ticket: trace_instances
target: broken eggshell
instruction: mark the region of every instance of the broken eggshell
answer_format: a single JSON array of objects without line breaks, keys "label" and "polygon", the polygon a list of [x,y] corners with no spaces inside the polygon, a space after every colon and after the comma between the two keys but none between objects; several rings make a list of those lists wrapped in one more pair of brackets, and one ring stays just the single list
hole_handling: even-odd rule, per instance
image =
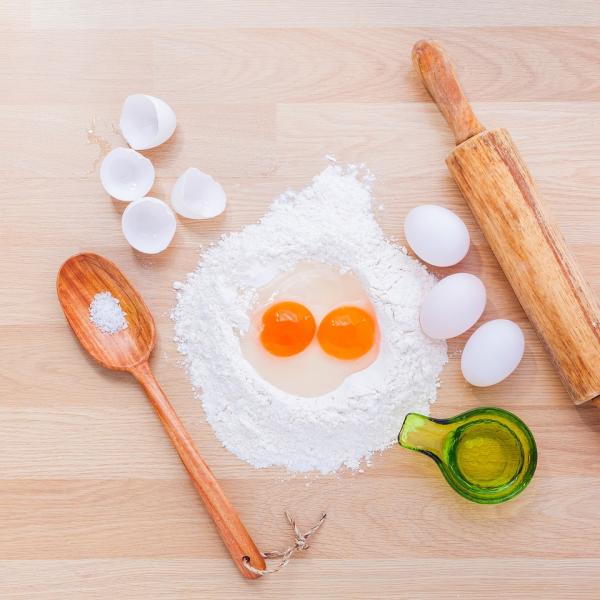
[{"label": "broken eggshell", "polygon": [[145,197],[130,203],[122,214],[122,231],[129,244],[138,251],[149,254],[156,254],[166,249],[172,240],[176,229],[176,218],[174,213],[167,204],[157,198]]},{"label": "broken eggshell", "polygon": [[124,102],[119,123],[120,129],[127,142],[133,149],[142,150],[153,148],[163,143],[171,137],[176,127],[176,117],[172,108],[162,100],[152,96],[141,94],[127,96]]},{"label": "broken eggshell", "polygon": [[177,180],[171,192],[171,203],[175,211],[182,216],[191,219],[209,219],[217,216],[225,210],[226,204],[226,195],[221,185],[210,176],[196,168],[190,167]]},{"label": "broken eggshell", "polygon": [[115,199],[129,202],[144,197],[154,185],[155,171],[151,161],[133,149],[120,147],[113,150],[105,157],[101,165],[100,172],[101,182],[106,192]]}]

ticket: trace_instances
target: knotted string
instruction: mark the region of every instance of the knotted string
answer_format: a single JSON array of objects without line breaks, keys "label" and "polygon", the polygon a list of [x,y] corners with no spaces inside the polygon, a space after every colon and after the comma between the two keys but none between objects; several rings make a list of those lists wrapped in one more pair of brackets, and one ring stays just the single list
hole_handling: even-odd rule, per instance
[{"label": "knotted string", "polygon": [[295,543],[284,551],[277,551],[261,552],[262,557],[266,559],[281,558],[280,562],[276,567],[269,569],[257,569],[251,565],[249,557],[243,557],[243,563],[244,567],[251,572],[257,575],[263,575],[277,572],[287,565],[296,552],[306,551],[309,547],[309,539],[320,529],[326,518],[326,513],[322,513],[322,515],[318,522],[310,529],[303,534],[298,527],[294,518],[286,511],[285,514],[288,521],[294,531]]}]

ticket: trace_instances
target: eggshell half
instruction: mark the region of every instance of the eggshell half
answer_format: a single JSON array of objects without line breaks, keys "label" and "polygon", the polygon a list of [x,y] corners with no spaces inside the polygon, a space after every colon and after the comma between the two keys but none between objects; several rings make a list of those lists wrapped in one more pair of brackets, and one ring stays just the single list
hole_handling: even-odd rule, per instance
[{"label": "eggshell half", "polygon": [[144,197],[153,186],[155,178],[155,171],[151,161],[133,149],[120,147],[113,150],[105,157],[101,165],[100,172],[101,183],[108,194],[114,198],[123,201],[132,201]]},{"label": "eggshell half", "polygon": [[123,106],[120,119],[120,129],[127,142],[133,149],[142,150],[153,148],[163,143],[171,137],[176,127],[176,117],[174,111],[167,103],[160,99],[152,96],[141,94],[127,96]]},{"label": "eggshell half", "polygon": [[172,241],[176,228],[176,218],[174,213],[167,204],[160,200],[152,197],[146,197],[130,203],[122,214],[122,231],[129,244],[138,251],[149,254],[156,254],[166,249]]},{"label": "eggshell half", "polygon": [[196,168],[191,167],[176,181],[171,194],[171,203],[175,211],[182,216],[191,219],[209,219],[217,216],[225,210],[226,204],[226,195],[221,185],[210,176]]}]

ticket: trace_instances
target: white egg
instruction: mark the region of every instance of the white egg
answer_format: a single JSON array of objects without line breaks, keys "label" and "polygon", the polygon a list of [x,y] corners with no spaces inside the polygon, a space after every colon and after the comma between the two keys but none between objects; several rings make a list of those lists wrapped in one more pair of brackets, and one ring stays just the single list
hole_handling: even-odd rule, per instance
[{"label": "white egg", "polygon": [[176,181],[171,194],[171,203],[175,211],[182,216],[191,219],[209,219],[217,216],[225,210],[226,202],[226,196],[222,186],[210,176],[196,168],[190,167]]},{"label": "white egg", "polygon": [[509,320],[499,319],[485,323],[474,332],[467,342],[462,353],[461,364],[462,373],[466,380],[474,386],[483,387],[494,385],[500,382],[510,375],[518,366],[523,356],[524,350],[524,338],[521,328],[515,323]]},{"label": "white egg", "polygon": [[448,339],[462,334],[475,324],[483,312],[486,302],[486,293],[485,286],[479,278],[469,273],[457,273],[442,279],[428,293],[421,307],[420,316],[421,327],[425,334],[435,339]]},{"label": "white egg", "polygon": [[404,231],[407,242],[418,257],[429,264],[440,267],[445,267],[455,265],[465,257],[469,249],[470,237],[464,222],[453,212],[443,207],[435,205],[421,205],[411,210],[406,217],[404,224]]},{"label": "white egg", "polygon": [[171,137],[176,127],[176,117],[172,108],[162,100],[152,96],[141,94],[127,96],[123,105],[119,125],[122,133],[129,145],[136,150],[143,150],[153,148],[163,143]]},{"label": "white egg", "polygon": [[125,237],[130,245],[138,251],[149,254],[156,254],[166,249],[172,240],[176,229],[176,218],[174,212],[161,200],[151,197],[146,197],[130,203],[122,214],[122,229]]},{"label": "white egg", "polygon": [[108,194],[114,198],[124,201],[132,201],[144,197],[153,186],[155,177],[155,170],[149,159],[132,149],[120,147],[113,150],[104,158],[100,170],[101,183]]}]

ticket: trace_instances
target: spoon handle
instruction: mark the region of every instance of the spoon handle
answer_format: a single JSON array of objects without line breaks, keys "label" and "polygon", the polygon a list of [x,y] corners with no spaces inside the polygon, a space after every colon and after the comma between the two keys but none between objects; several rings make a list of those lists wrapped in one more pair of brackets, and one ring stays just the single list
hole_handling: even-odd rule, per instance
[{"label": "spoon handle", "polygon": [[210,515],[214,521],[220,535],[236,565],[244,577],[251,579],[259,577],[244,567],[243,558],[248,557],[252,566],[263,571],[266,567],[264,559],[211,471],[200,455],[193,441],[153,374],[148,363],[144,362],[132,368],[130,372],[142,386],[155,409],[162,423],[177,451]]}]

